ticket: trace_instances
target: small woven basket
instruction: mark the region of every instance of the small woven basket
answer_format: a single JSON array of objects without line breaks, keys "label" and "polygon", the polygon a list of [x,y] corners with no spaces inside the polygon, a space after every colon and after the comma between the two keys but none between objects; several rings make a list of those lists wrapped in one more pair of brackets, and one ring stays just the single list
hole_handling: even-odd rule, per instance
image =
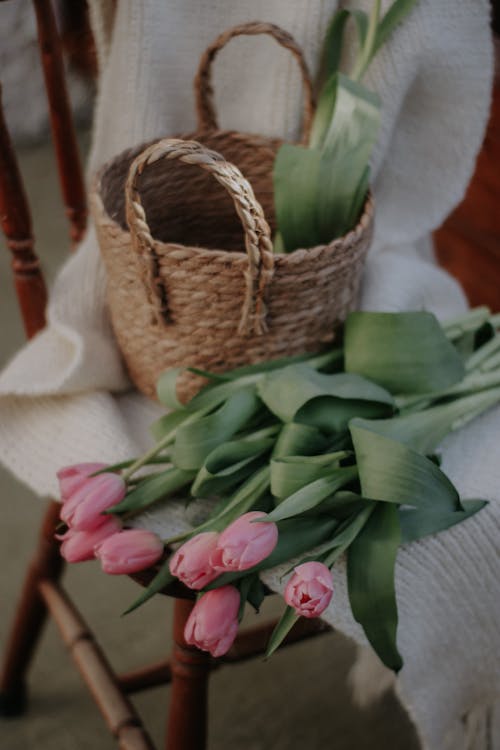
[{"label": "small woven basket", "polygon": [[[230,38],[240,34],[269,34],[296,56],[302,74],[305,94],[303,140],[307,140],[314,108],[312,88],[303,54],[291,36],[272,24],[252,23],[236,27],[222,34],[202,56],[195,83],[199,130],[183,139],[166,139],[122,153],[102,168],[94,180],[91,201],[100,246],[108,274],[108,300],[113,326],[132,380],[143,393],[154,398],[157,378],[165,369],[187,365],[217,372],[261,361],[319,350],[333,340],[336,329],[356,303],[362,270],[372,234],[373,206],[369,196],[360,221],[349,234],[328,244],[284,254],[273,254],[271,237],[275,227],[272,168],[281,140],[217,129],[209,74],[214,56]],[[180,377],[176,391],[183,402],[195,394],[204,381],[199,376],[186,372]]]}]

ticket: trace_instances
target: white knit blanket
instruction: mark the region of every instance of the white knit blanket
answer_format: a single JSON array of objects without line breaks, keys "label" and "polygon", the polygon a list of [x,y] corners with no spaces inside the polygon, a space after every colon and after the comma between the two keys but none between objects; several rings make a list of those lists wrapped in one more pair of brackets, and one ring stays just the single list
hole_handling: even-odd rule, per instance
[{"label": "white knit blanket", "polygon": [[[378,228],[364,278],[362,307],[373,310],[429,309],[444,319],[462,311],[466,301],[454,281],[435,266],[428,237],[464,194],[484,132],[492,78],[492,57],[487,0],[421,0],[405,24],[399,28],[372,66],[366,81],[380,94],[383,104],[383,124],[373,163]],[[434,750],[469,748],[474,733],[476,748],[485,747],[483,714],[500,693],[500,593],[499,589],[500,489],[499,410],[483,416],[444,443],[444,467],[465,497],[484,497],[492,501],[488,508],[464,524],[400,551],[396,576],[400,620],[398,640],[406,662],[398,680],[399,694],[418,725],[423,745]],[[149,443],[147,427],[159,408],[131,390],[113,339],[104,303],[105,278],[92,228],[75,256],[65,265],[51,293],[47,328],[15,357],[0,377],[0,449],[3,462],[40,496],[56,492],[55,471],[62,465],[82,460],[118,460],[134,455]],[[114,20],[111,1],[91,2],[101,73],[89,172],[121,150],[146,139],[192,130],[195,124],[191,82],[200,53],[223,28],[256,19],[276,22],[291,32],[303,47],[313,72],[317,65],[320,43],[338,0],[167,0],[119,0]],[[220,55],[215,65],[216,99],[223,127],[293,138],[298,130],[301,91],[294,61],[269,39],[238,38]],[[365,645],[363,633],[350,616],[344,570],[341,564],[335,572],[336,592],[325,620]],[[186,524],[181,505],[169,504],[144,516],[141,523],[166,535]],[[354,0],[352,6],[370,8],[371,0]],[[276,574],[267,578],[278,588],[282,587]]]}]

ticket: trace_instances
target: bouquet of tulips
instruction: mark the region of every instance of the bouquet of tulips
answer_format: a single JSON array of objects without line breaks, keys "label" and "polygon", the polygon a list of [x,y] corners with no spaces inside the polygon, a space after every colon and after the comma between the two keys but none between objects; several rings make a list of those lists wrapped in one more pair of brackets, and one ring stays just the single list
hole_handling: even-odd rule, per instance
[{"label": "bouquet of tulips", "polygon": [[[130,610],[177,579],[199,594],[186,628],[186,640],[218,657],[231,647],[246,601],[258,609],[266,591],[258,574],[291,560],[284,596],[286,608],[270,640],[268,654],[273,652],[299,617],[319,617],[332,600],[334,566],[346,554],[349,595],[352,611],[380,658],[395,671],[403,664],[396,645],[397,609],[394,585],[395,560],[399,546],[443,530],[467,519],[486,505],[484,500],[462,498],[441,468],[437,450],[444,437],[500,401],[500,317],[481,307],[442,326],[431,313],[352,313],[345,323],[342,345],[320,354],[268,362],[217,375],[202,373],[210,382],[185,406],[176,400],[175,385],[179,371],[164,372],[158,383],[158,399],[170,410],[151,427],[157,443],[142,457],[117,465],[81,464],[59,471],[62,502],[61,518],[68,528],[62,537],[61,553],[72,562],[98,557],[106,573],[131,573],[157,565],[153,580]],[[129,528],[135,515],[156,504],[168,504],[174,497],[198,504],[205,515],[200,524],[187,533],[163,540],[148,530]]]}]

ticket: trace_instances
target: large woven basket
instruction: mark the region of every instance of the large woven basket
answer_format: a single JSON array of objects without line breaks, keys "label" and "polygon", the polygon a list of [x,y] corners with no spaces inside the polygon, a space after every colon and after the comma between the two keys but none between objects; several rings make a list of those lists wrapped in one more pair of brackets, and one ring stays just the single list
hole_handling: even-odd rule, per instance
[{"label": "large woven basket", "polygon": [[[259,361],[319,350],[333,340],[337,328],[356,304],[363,265],[372,234],[373,206],[369,197],[360,221],[351,233],[326,245],[273,255],[271,237],[275,228],[272,171],[281,140],[217,129],[210,82],[210,66],[217,52],[233,35],[268,33],[297,57],[303,77],[305,97],[303,139],[307,139],[314,106],[311,83],[301,51],[290,35],[272,24],[251,23],[231,29],[220,36],[203,55],[195,81],[199,130],[183,139],[166,139],[124,152],[103,167],[94,180],[91,203],[108,278],[108,300],[113,326],[132,380],[146,395],[154,397],[157,378],[168,367],[191,366],[217,372]],[[192,397],[203,382],[198,376],[184,372],[176,390],[181,401]]]}]

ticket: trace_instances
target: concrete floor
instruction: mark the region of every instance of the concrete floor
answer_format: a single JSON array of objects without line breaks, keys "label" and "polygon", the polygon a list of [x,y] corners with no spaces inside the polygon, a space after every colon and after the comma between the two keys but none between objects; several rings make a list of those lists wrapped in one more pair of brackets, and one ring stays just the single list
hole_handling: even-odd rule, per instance
[{"label": "concrete floor", "polygon": [[[220,670],[211,677],[209,750],[323,750],[412,750],[418,746],[405,715],[390,693],[368,711],[361,712],[354,707],[344,680],[356,649],[340,635],[331,634],[277,653],[269,663],[258,660]],[[20,719],[0,720],[0,750],[104,750],[115,747],[56,634],[52,623],[46,629],[30,675],[31,702],[27,715]],[[88,563],[68,569],[65,582],[94,628],[113,665],[121,671],[166,657],[171,647],[172,602],[160,596],[124,619],[119,615],[137,595],[137,585],[128,579],[103,576],[94,564]],[[0,531],[0,647],[5,641],[24,569],[33,548],[44,504],[4,470],[0,469],[1,526]],[[49,281],[68,251],[66,224],[60,202],[51,149],[46,145],[22,152],[20,161],[34,213],[34,230],[39,252]],[[16,310],[7,252],[0,241],[0,363],[4,363],[23,342],[23,332]],[[158,688],[142,694],[134,700],[158,747],[162,747],[169,692],[168,688]],[[282,607],[276,596],[267,600],[258,622],[271,618]]]}]

